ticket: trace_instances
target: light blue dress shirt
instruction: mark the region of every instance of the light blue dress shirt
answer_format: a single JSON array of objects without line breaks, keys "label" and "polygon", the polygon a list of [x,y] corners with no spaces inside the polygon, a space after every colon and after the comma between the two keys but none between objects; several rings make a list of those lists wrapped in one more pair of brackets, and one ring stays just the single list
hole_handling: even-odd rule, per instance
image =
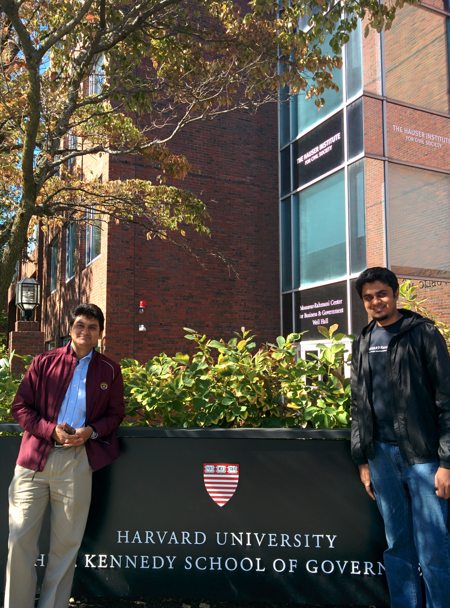
[{"label": "light blue dress shirt", "polygon": [[88,368],[94,351],[92,350],[88,355],[78,360],[70,383],[68,387],[58,415],[58,424],[67,423],[75,428],[80,428],[85,425],[86,417],[86,380]]}]

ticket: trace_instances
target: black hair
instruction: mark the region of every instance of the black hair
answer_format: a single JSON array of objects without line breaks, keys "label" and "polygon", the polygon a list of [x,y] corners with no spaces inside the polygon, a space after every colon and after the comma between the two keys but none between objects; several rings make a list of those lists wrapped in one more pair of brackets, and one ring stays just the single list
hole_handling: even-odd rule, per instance
[{"label": "black hair", "polygon": [[102,311],[97,305],[93,304],[85,303],[87,304],[81,304],[76,307],[70,312],[69,317],[69,327],[71,328],[76,318],[77,317],[82,315],[88,318],[92,318],[97,320],[99,324],[100,331],[102,332],[104,328],[104,316]]},{"label": "black hair", "polygon": [[397,276],[389,269],[382,267],[371,267],[363,271],[358,277],[355,284],[356,289],[361,299],[362,297],[362,289],[365,284],[377,281],[383,282],[392,288],[394,295],[398,292],[399,286]]}]

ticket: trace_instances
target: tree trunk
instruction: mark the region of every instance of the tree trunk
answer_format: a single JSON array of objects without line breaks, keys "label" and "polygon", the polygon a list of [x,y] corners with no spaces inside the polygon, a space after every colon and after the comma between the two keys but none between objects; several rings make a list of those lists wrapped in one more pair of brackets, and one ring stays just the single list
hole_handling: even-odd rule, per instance
[{"label": "tree trunk", "polygon": [[16,262],[21,260],[23,250],[26,246],[27,240],[27,234],[29,222],[32,216],[31,210],[27,209],[23,209],[15,216],[11,229],[11,233],[7,243],[4,248],[2,254],[0,268],[0,308],[4,309],[7,308],[7,298],[8,290],[14,276],[16,266]]}]

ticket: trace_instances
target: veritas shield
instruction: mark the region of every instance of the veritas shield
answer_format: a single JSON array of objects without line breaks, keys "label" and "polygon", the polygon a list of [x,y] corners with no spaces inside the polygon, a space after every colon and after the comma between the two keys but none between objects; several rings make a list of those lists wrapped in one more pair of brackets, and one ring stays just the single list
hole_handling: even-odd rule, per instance
[{"label": "veritas shield", "polygon": [[239,464],[231,463],[203,463],[203,475],[205,487],[209,495],[218,506],[223,507],[233,496],[239,483]]}]

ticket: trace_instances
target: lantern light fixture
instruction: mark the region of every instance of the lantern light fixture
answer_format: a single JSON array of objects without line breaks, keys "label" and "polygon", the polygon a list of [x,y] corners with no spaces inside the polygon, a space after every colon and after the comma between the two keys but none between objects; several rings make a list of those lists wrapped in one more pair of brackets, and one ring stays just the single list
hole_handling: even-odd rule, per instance
[{"label": "lantern light fixture", "polygon": [[25,278],[18,282],[16,286],[16,306],[21,310],[23,319],[29,321],[31,320],[33,311],[40,303],[40,284],[33,278]]}]

